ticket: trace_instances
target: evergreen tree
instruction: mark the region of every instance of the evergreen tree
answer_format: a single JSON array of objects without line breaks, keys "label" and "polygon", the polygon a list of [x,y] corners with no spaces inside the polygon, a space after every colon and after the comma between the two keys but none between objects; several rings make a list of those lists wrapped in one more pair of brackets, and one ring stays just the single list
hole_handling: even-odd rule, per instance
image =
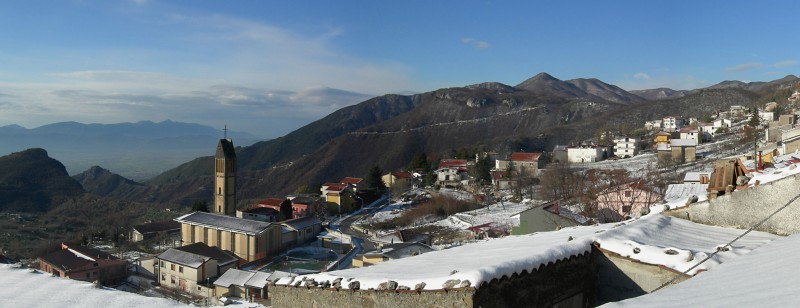
[{"label": "evergreen tree", "polygon": [[280,205],[280,214],[281,220],[287,220],[292,218],[292,204],[291,200],[287,199],[285,199]]},{"label": "evergreen tree", "polygon": [[491,172],[490,174],[491,167],[488,155],[481,155],[476,163],[474,176],[480,181],[485,184],[491,182]]},{"label": "evergreen tree", "polygon": [[382,179],[383,172],[379,166],[375,165],[376,166],[371,167],[368,172],[364,179],[365,185],[365,190],[372,192],[377,196],[383,195],[387,190],[386,186]]},{"label": "evergreen tree", "polygon": [[410,163],[408,168],[410,171],[414,171],[418,169],[422,169],[425,173],[426,172],[430,170],[430,164],[426,155],[424,152],[420,152],[422,153],[417,153],[412,159]]},{"label": "evergreen tree", "polygon": [[197,201],[193,203],[191,209],[192,212],[198,211],[203,212],[209,212],[208,206],[206,201]]}]

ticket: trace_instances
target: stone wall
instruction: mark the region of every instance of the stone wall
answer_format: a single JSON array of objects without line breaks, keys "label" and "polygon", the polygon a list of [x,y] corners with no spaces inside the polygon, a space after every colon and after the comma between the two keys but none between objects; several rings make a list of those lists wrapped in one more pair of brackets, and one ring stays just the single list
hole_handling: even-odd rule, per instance
[{"label": "stone wall", "polygon": [[404,307],[473,307],[472,298],[475,292],[475,288],[465,288],[436,291],[415,291],[409,290],[393,291],[360,290],[356,291],[341,289],[325,289],[314,287],[269,286],[271,303],[275,307],[313,307],[317,308],[350,307],[376,308],[383,307],[387,308]]},{"label": "stone wall", "polygon": [[582,255],[559,261],[529,272],[525,271],[521,273],[499,279],[493,279],[490,283],[485,283],[479,288],[474,297],[474,307],[595,307],[595,300],[596,268],[592,258],[592,253],[587,252]]},{"label": "stone wall", "polygon": [[[794,175],[783,179],[726,194],[706,201],[691,205],[685,208],[664,212],[664,214],[704,224],[745,229],[750,228],[779,208],[800,192],[800,176]],[[800,199],[796,201],[774,216],[756,230],[781,235],[800,233]]]},{"label": "stone wall", "polygon": [[593,307],[596,275],[591,253],[587,253],[559,261],[540,268],[485,282],[477,290],[473,287],[426,291],[402,290],[350,290],[330,288],[307,287],[270,286],[270,297],[275,307],[417,307],[549,307],[557,305],[561,307]]}]

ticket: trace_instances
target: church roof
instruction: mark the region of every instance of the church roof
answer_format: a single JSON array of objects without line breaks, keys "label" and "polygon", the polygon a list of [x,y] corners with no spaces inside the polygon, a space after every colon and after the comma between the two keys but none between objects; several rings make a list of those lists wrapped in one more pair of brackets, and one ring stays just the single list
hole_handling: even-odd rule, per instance
[{"label": "church roof", "polygon": [[194,212],[177,218],[174,220],[183,223],[207,227],[241,233],[249,234],[253,235],[261,233],[270,228],[273,224],[267,222],[263,222],[215,214],[202,212]]},{"label": "church roof", "polygon": [[235,150],[231,139],[220,139],[215,154],[215,158],[220,159],[235,159],[236,157]]}]

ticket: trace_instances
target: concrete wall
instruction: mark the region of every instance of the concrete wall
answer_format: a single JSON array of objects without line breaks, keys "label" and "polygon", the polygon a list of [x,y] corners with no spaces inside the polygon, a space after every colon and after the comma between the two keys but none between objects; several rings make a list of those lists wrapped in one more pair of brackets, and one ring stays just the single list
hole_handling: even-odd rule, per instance
[{"label": "concrete wall", "polygon": [[452,307],[594,307],[595,268],[590,252],[586,254],[559,261],[555,263],[508,277],[505,276],[482,284],[478,289],[472,287],[430,291],[398,290],[379,291],[375,290],[338,290],[334,288],[269,286],[271,302],[274,307]]},{"label": "concrete wall", "polygon": [[530,234],[535,232],[552,231],[556,230],[560,228],[580,225],[576,222],[565,218],[545,210],[540,207],[536,207],[520,213],[520,225],[512,228],[512,234],[515,235]]},{"label": "concrete wall", "polygon": [[660,267],[656,265],[647,264],[622,257],[612,252],[601,250],[594,254],[598,273],[597,288],[597,304],[600,305],[608,302],[619,301],[647,294],[677,276],[680,276],[672,285],[679,283],[690,277],[672,270]]},{"label": "concrete wall", "polygon": [[[769,215],[799,193],[800,177],[795,175],[780,180],[716,197],[708,201],[697,203],[685,208],[664,212],[664,214],[705,224],[746,229],[750,228]],[[784,209],[758,228],[756,230],[782,235],[788,235],[800,232],[800,200],[796,200],[793,204]]]}]

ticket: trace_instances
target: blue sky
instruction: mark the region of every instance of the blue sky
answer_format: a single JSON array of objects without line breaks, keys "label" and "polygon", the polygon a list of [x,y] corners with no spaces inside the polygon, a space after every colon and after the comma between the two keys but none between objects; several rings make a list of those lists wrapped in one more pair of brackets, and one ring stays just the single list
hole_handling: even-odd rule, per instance
[{"label": "blue sky", "polygon": [[232,129],[275,138],[341,108],[381,94],[421,92],[488,81],[516,84],[542,71],[564,80],[595,77],[628,90],[661,87],[692,89],[712,85],[724,80],[767,81],[798,72],[796,25],[800,4],[789,1],[750,2],[738,1],[259,1],[115,1],[2,1],[0,12],[0,125],[19,124],[29,128],[60,121],[99,123],[170,119],[222,127],[226,122]]}]

